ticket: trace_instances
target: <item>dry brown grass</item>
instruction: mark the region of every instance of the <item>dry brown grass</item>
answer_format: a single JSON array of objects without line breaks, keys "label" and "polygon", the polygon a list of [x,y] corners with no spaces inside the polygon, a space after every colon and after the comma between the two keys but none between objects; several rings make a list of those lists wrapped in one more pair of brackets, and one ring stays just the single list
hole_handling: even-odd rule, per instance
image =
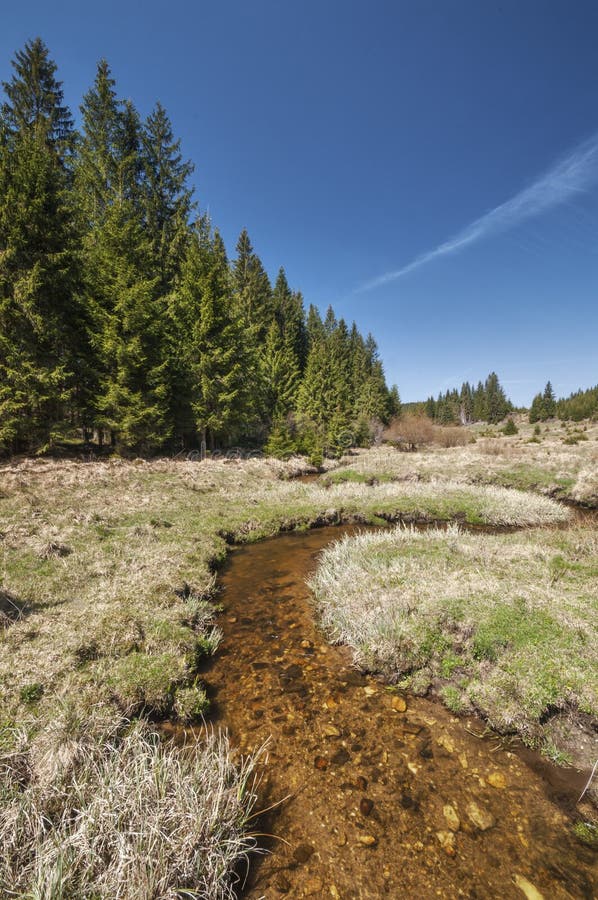
[{"label": "dry brown grass", "polygon": [[[355,452],[341,460],[340,472],[344,467],[367,477],[410,479],[447,479],[472,484],[493,484],[538,492],[577,502],[592,507],[598,507],[598,423],[564,427],[555,422],[542,426],[540,436],[534,435],[534,429],[520,417],[517,422],[520,434],[510,437],[503,436],[497,428],[471,426],[456,429],[475,442],[466,445],[446,448],[428,444],[411,454],[397,453],[391,446],[381,446]],[[575,444],[563,443],[568,435],[581,428],[587,430],[579,432],[588,438]]]},{"label": "dry brown grass", "polygon": [[465,446],[471,442],[471,435],[467,429],[463,427],[453,426],[435,426],[434,437],[434,441],[438,446],[446,448],[453,447]]}]

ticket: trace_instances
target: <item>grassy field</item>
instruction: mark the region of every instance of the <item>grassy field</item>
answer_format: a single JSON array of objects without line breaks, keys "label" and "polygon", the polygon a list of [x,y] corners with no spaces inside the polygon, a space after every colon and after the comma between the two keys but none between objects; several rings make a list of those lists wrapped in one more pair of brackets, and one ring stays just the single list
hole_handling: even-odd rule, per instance
[{"label": "grassy field", "polygon": [[467,428],[472,440],[468,445],[455,447],[424,446],[415,453],[399,452],[386,445],[368,450],[355,451],[343,459],[339,469],[322,476],[323,480],[337,480],[343,477],[363,480],[422,479],[446,478],[449,472],[451,480],[472,484],[491,484],[524,490],[530,490],[594,508],[598,507],[598,423],[567,424],[555,422],[533,426],[518,417],[519,434],[506,437],[497,426],[472,426]]},{"label": "grassy field", "polygon": [[[134,739],[145,742],[146,775],[135,770],[129,736],[131,720],[169,717],[188,722],[207,711],[207,702],[198,672],[203,657],[216,649],[219,641],[214,570],[226,554],[228,541],[257,539],[280,531],[342,521],[450,520],[493,525],[549,524],[566,520],[569,512],[545,497],[488,486],[430,478],[366,484],[360,479],[327,487],[322,481],[300,482],[291,478],[306,467],[302,461],[257,460],[240,462],[113,461],[100,462],[26,461],[0,468],[0,536],[2,551],[0,594],[0,795],[0,839],[8,849],[0,868],[0,892],[14,886],[15,871],[23,872],[18,889],[33,896],[138,897],[131,872],[149,850],[136,839],[135,814],[122,800],[123,840],[107,840],[102,846],[104,866],[120,873],[118,884],[84,862],[95,844],[85,829],[71,833],[75,810],[113,790],[124,799],[129,785],[139,811],[153,803],[148,772],[163,770],[172,816],[163,810],[154,834],[153,856],[164,863],[154,872],[155,896],[165,896],[177,886],[205,885],[210,872],[209,892],[198,886],[196,896],[229,897],[233,860],[245,847],[239,835],[254,798],[242,768],[233,768],[225,742],[190,751],[190,809],[200,809],[205,785],[216,779],[214,814],[220,823],[217,842],[206,842],[194,858],[176,842],[184,836],[175,827],[180,777],[174,755],[156,753],[146,731]],[[59,836],[67,857],[52,851],[52,834]],[[186,859],[184,877],[171,859]],[[9,837],[17,826],[21,841]],[[119,766],[110,764],[120,752]]]},{"label": "grassy field", "polygon": [[587,768],[595,761],[595,743],[590,728],[598,719],[598,650],[595,627],[598,616],[598,531],[589,528],[547,529],[498,535],[464,533],[455,528],[422,532],[400,527],[389,532],[367,533],[341,540],[325,550],[311,585],[324,629],[331,640],[352,646],[358,664],[420,693],[433,688],[454,712],[478,712],[498,731],[518,734],[559,762],[573,761]]}]

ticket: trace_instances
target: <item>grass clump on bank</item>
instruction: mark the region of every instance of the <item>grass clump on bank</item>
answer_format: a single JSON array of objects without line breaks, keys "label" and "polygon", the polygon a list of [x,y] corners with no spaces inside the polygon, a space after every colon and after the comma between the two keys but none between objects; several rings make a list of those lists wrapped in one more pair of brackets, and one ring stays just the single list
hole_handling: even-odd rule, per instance
[{"label": "grass clump on bank", "polygon": [[595,722],[598,715],[598,649],[594,638],[598,603],[595,588],[598,571],[598,535],[595,530],[543,531],[498,535],[464,533],[455,528],[419,532],[401,527],[385,533],[369,533],[343,539],[325,550],[311,583],[324,629],[332,640],[350,645],[360,666],[381,673],[392,681],[405,681],[421,693],[433,686],[453,711],[478,711],[499,731],[519,733],[529,744],[545,744],[560,753],[574,753],[562,722],[564,716],[574,730],[576,721]]},{"label": "grass clump on bank", "polygon": [[233,767],[226,738],[213,736],[183,753],[165,745],[141,723],[122,736],[116,736],[83,748],[76,768],[49,782],[29,780],[27,756],[22,747],[3,757],[0,769],[0,840],[3,850],[0,859],[0,883],[7,892],[4,896],[112,900],[117,897],[144,900],[148,898],[235,898],[234,882],[228,877],[237,861],[256,845],[247,834],[247,822],[256,796],[252,761]]}]

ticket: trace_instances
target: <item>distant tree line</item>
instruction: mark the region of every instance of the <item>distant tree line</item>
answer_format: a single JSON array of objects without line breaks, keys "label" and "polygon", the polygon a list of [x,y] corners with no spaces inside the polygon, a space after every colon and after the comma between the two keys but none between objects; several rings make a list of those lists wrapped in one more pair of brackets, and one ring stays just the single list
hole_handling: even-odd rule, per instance
[{"label": "distant tree line", "polygon": [[107,61],[99,62],[94,83],[81,101],[81,130],[76,130],[46,45],[36,38],[16,54],[0,113],[0,448],[7,452],[40,450],[78,434],[127,452],[142,453],[206,444],[259,442],[280,455],[303,449],[314,455],[337,451],[348,442],[367,442],[377,423],[386,423],[399,412],[398,391],[388,389],[375,342],[328,311],[323,321],[314,305],[306,313],[301,294],[291,289],[281,267],[273,287],[245,229],[239,237],[234,260],[229,261],[221,235],[206,215],[198,213],[189,181],[194,166],[184,159],[165,109],[158,103],[144,122],[131,102],[120,99]]},{"label": "distant tree line", "polygon": [[[455,389],[439,394],[437,398],[429,397],[425,402],[405,403],[401,407],[405,413],[424,414],[438,425],[470,424],[474,422],[498,423],[514,410],[514,406],[506,396],[495,373],[490,373],[485,382],[479,382],[475,388],[465,381],[460,390]],[[589,389],[577,391],[566,398],[556,399],[552,384],[548,381],[543,391],[534,396],[529,412],[529,422],[534,423],[556,417],[560,419],[578,421],[589,418],[598,418],[598,385]]]},{"label": "distant tree line", "polygon": [[438,425],[470,424],[474,422],[499,423],[513,410],[513,406],[507,398],[496,373],[491,372],[484,382],[479,381],[475,387],[468,382],[463,383],[460,390],[455,389],[440,393],[436,399],[431,395],[422,406],[422,411]]},{"label": "distant tree line", "polygon": [[580,390],[571,394],[566,398],[556,399],[550,380],[546,385],[544,391],[534,396],[529,413],[529,419],[531,423],[547,420],[554,417],[564,420],[580,421],[584,419],[598,419],[598,385],[588,389]]}]

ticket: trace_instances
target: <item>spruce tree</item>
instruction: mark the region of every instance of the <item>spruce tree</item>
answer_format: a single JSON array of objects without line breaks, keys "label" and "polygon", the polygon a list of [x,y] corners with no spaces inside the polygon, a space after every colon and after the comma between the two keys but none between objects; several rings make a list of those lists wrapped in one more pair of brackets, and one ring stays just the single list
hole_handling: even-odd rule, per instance
[{"label": "spruce tree", "polygon": [[598,385],[588,389],[576,391],[567,397],[559,399],[557,403],[557,415],[562,419],[569,419],[575,421],[580,421],[586,418],[594,420],[598,419]]},{"label": "spruce tree", "polygon": [[44,44],[38,38],[16,54],[13,79],[3,85],[6,97],[1,109],[0,136],[0,445],[15,448],[35,448],[51,441],[62,432],[68,408],[72,410],[75,383],[86,384],[86,336],[78,331],[85,318],[79,295],[78,238],[68,194],[69,178],[69,155],[73,140],[70,114],[64,105],[61,83],[55,79],[56,68]]},{"label": "spruce tree", "polygon": [[173,393],[167,311],[160,258],[144,216],[145,185],[141,147],[142,131],[138,113],[130,101],[119,101],[107,62],[100,61],[92,88],[85,95],[81,109],[83,123],[74,181],[78,202],[83,214],[85,281],[87,303],[93,315],[98,388],[96,421],[101,438],[104,430],[110,430],[113,441],[126,450],[150,452],[162,446],[173,432],[171,401]]},{"label": "spruce tree", "polygon": [[281,335],[279,326],[277,322],[273,322],[270,327],[260,359],[260,371],[262,388],[264,392],[264,407],[269,421],[283,420],[295,406],[299,384],[299,367],[293,348]]},{"label": "spruce tree", "polygon": [[141,204],[145,226],[150,243],[153,263],[160,281],[160,290],[164,295],[172,289],[174,279],[179,272],[189,233],[189,217],[193,208],[192,196],[193,192],[187,182],[195,167],[189,162],[183,160],[180,148],[180,140],[175,140],[170,121],[163,106],[158,102],[143,127],[141,132],[142,172]]},{"label": "spruce tree", "polygon": [[460,420],[463,425],[471,424],[473,420],[473,392],[469,382],[464,382],[461,388],[459,401],[459,414]]},{"label": "spruce tree", "polygon": [[305,426],[316,433],[325,451],[335,456],[346,447],[353,430],[353,418],[351,356],[350,334],[344,321],[337,322],[334,311],[329,307],[320,335],[317,323],[321,321],[314,311],[310,310],[311,323],[313,334],[305,372],[298,396],[298,411]]},{"label": "spruce tree", "polygon": [[101,307],[102,326],[99,337],[102,358],[110,362],[103,374],[98,406],[103,426],[110,429],[119,447],[141,453],[151,452],[162,446],[172,430],[169,414],[169,394],[165,353],[165,299],[160,294],[158,278],[153,275],[150,243],[130,201],[116,202],[107,212],[102,229],[98,231],[95,261],[101,273],[103,301]]},{"label": "spruce tree", "polygon": [[82,134],[78,142],[75,170],[75,183],[77,202],[87,233],[102,223],[107,210],[116,197],[119,174],[119,162],[121,146],[120,132],[122,125],[119,102],[116,95],[115,84],[107,62],[102,59],[98,65],[94,85],[84,96],[81,107],[82,121]]},{"label": "spruce tree", "polygon": [[488,421],[488,408],[486,395],[483,383],[479,381],[473,393],[472,404],[472,413],[474,421]]},{"label": "spruce tree", "polygon": [[398,417],[401,413],[401,401],[398,386],[393,384],[389,392],[388,414],[389,420]]},{"label": "spruce tree", "polygon": [[372,335],[368,334],[366,340],[356,341],[352,331],[351,336],[351,343],[357,346],[357,360],[361,358],[360,343],[363,348],[363,364],[357,366],[357,373],[354,365],[355,394],[354,401],[354,420],[356,424],[356,429],[363,441],[368,439],[372,428],[376,427],[376,423],[387,423],[390,415],[390,399],[382,364],[379,355],[377,345]]},{"label": "spruce tree", "polygon": [[486,380],[484,387],[486,397],[487,413],[487,421],[494,424],[500,422],[512,408],[511,404],[507,401],[505,393],[500,384],[496,373],[491,372]]},{"label": "spruce tree", "polygon": [[307,352],[307,339],[305,315],[302,294],[290,290],[284,269],[281,267],[279,271],[272,295],[272,309],[274,317],[278,324],[280,332],[284,339],[287,346],[294,354],[298,366],[301,371],[305,368]]},{"label": "spruce tree", "polygon": [[191,383],[191,404],[199,437],[213,448],[218,439],[230,439],[241,434],[250,427],[253,410],[251,394],[252,386],[248,371],[243,323],[231,301],[231,288],[228,264],[222,241],[218,233],[211,235],[208,226],[200,221],[194,230],[188,245],[175,300],[175,320],[189,328],[185,341],[185,352]]},{"label": "spruce tree", "polygon": [[322,320],[316,307],[311,305],[308,313],[307,328],[309,343],[309,350],[304,374],[299,389],[297,401],[297,408],[300,432],[304,451],[313,457],[321,457],[324,449],[326,423],[329,412],[326,401],[328,395],[330,379],[326,337]]},{"label": "spruce tree", "polygon": [[264,341],[273,318],[272,299],[272,289],[267,275],[259,258],[254,251],[247,231],[244,228],[239,237],[236,247],[237,256],[233,264],[232,270],[233,290],[239,313],[250,330],[252,338],[256,345]]},{"label": "spruce tree", "polygon": [[23,49],[16,52],[12,65],[14,74],[11,80],[2,84],[7,99],[2,105],[0,114],[5,128],[12,135],[43,132],[43,140],[54,149],[62,161],[72,147],[74,138],[72,114],[64,103],[62,83],[55,78],[57,67],[50,57],[48,49],[40,37],[26,43]]},{"label": "spruce tree", "polygon": [[539,421],[542,421],[544,417],[543,398],[542,394],[539,393],[534,396],[529,413],[529,422],[533,424]]},{"label": "spruce tree", "polygon": [[436,416],[436,401],[433,396],[427,398],[425,405],[425,412],[426,416],[432,420],[435,420]]},{"label": "spruce tree", "polygon": [[543,402],[543,414],[546,419],[555,417],[556,411],[556,401],[553,389],[550,381],[548,381],[545,387],[542,398]]},{"label": "spruce tree", "polygon": [[318,309],[312,304],[310,304],[307,317],[306,328],[308,353],[315,344],[324,337],[324,326]]}]

